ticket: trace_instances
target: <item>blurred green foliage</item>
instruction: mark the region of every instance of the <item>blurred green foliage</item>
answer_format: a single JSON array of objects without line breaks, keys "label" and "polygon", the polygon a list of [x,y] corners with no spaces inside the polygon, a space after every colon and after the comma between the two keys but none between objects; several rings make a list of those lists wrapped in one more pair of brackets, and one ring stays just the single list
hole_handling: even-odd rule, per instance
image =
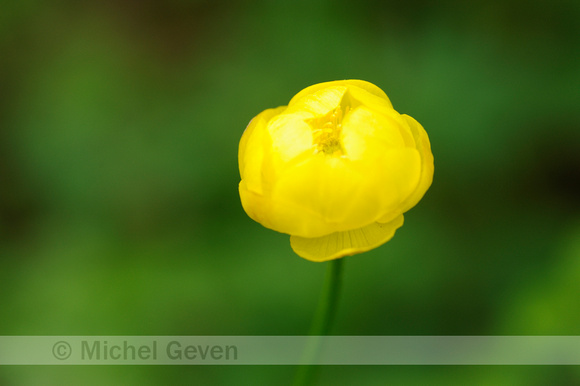
[{"label": "blurred green foliage", "polygon": [[[325,266],[303,260],[292,253],[287,236],[264,229],[245,215],[238,201],[237,143],[248,121],[263,109],[285,104],[298,90],[318,82],[350,78],[367,79],[385,90],[399,112],[413,115],[428,131],[435,156],[435,182],[421,203],[406,216],[406,225],[383,247],[346,260],[344,287],[334,333],[346,335],[580,335],[580,4],[576,1],[456,1],[250,1],[214,2],[201,0],[52,2],[8,0],[0,5],[0,316],[1,335],[306,335],[321,287]],[[1,385],[121,384],[130,385],[185,384],[288,384],[293,367],[169,367],[121,366],[117,367],[7,367],[0,369]],[[580,382],[580,373],[575,367],[371,367],[325,367],[320,375],[320,384],[475,384],[488,385],[572,384]]]}]

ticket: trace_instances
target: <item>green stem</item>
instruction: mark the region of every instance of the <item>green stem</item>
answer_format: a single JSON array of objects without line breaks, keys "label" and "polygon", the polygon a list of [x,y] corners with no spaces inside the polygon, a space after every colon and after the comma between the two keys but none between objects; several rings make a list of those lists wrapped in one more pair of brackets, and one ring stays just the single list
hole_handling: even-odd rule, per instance
[{"label": "green stem", "polygon": [[[309,335],[313,337],[308,343],[304,355],[304,363],[313,363],[320,349],[321,336],[329,335],[336,312],[341,283],[342,284],[343,258],[328,261],[323,289],[321,295],[315,315],[310,330]],[[309,385],[313,380],[317,366],[313,365],[301,365],[297,370],[294,386]]]},{"label": "green stem", "polygon": [[341,284],[341,279],[343,259],[336,259],[328,262],[323,290],[320,297],[318,307],[310,329],[309,335],[318,336],[328,335],[335,315],[338,302],[339,291]]}]

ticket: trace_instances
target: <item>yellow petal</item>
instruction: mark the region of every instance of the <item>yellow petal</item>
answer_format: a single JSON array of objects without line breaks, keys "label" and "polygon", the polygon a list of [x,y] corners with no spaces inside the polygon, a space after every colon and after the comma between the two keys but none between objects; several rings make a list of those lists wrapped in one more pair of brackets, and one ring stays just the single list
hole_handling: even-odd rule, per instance
[{"label": "yellow petal", "polygon": [[381,204],[378,208],[377,219],[384,217],[385,213],[396,211],[403,214],[405,211],[401,209],[402,204],[411,193],[416,191],[421,173],[421,161],[419,153],[416,149],[405,148],[387,150],[377,166],[381,174],[377,178],[377,193],[381,198]]},{"label": "yellow petal", "polygon": [[325,115],[337,107],[340,103],[347,89],[347,87],[343,85],[333,85],[335,86],[319,89],[314,92],[304,95],[300,98],[293,98],[288,105],[288,113],[308,113],[313,117]]},{"label": "yellow petal", "polygon": [[378,114],[365,106],[359,106],[352,110],[344,119],[342,125],[342,142],[348,158],[352,160],[367,159],[383,152],[388,148],[400,148],[405,147],[405,141],[401,133],[400,126],[406,122],[400,118],[400,114],[385,115],[387,114]]},{"label": "yellow petal", "polygon": [[312,148],[312,144],[313,140],[311,127],[305,122],[302,115],[296,114],[290,114],[284,113],[272,118],[268,124],[268,132],[272,141],[270,151],[278,157],[283,162],[288,162],[302,153]]},{"label": "yellow petal", "polygon": [[410,148],[379,148],[367,152],[368,159],[352,161],[347,158],[304,153],[283,167],[279,165],[278,170],[273,170],[267,160],[264,164],[264,180],[272,180],[268,190],[264,189],[265,196],[254,210],[262,220],[258,221],[265,226],[283,233],[305,237],[317,237],[336,232],[359,228],[378,220],[388,213],[392,215],[402,213],[399,209],[403,200],[416,190],[421,170],[421,160],[418,150]]},{"label": "yellow petal", "polygon": [[249,189],[246,183],[242,180],[239,185],[239,191],[242,205],[249,217],[263,225],[265,227],[282,233],[306,235],[314,234],[319,235],[331,233],[328,229],[328,225],[325,220],[321,215],[301,206],[300,203],[291,202],[287,202],[281,199],[273,199],[268,195],[258,193]]},{"label": "yellow petal", "polygon": [[262,165],[265,148],[263,141],[264,132],[263,128],[271,118],[279,114],[286,109],[285,105],[277,108],[265,110],[252,119],[246,128],[241,138],[238,150],[238,160],[241,179],[246,181],[256,189],[261,190],[261,188],[257,188],[261,185],[260,170]]},{"label": "yellow petal", "polygon": [[417,150],[421,156],[421,174],[416,188],[412,194],[401,204],[401,211],[405,212],[415,206],[421,199],[432,184],[434,171],[434,158],[432,153],[429,139],[423,127],[413,118],[407,115],[401,115],[406,119],[408,123],[416,143]]},{"label": "yellow petal", "polygon": [[[285,217],[272,218],[282,232],[305,237],[316,237],[338,231],[360,227],[374,221],[377,215],[377,208],[381,203],[380,199],[369,184],[374,185],[378,180],[369,177],[355,164],[344,158],[328,156],[321,153],[304,157],[304,161],[285,169],[273,187],[271,193],[272,200],[282,205],[294,205],[298,210],[288,212]],[[319,215],[320,221],[313,221],[312,216],[303,216],[302,212],[315,213]],[[288,228],[291,224],[294,228]]]},{"label": "yellow petal", "polygon": [[329,87],[343,86],[347,86],[350,88],[357,87],[370,93],[388,102],[389,106],[393,107],[391,103],[385,92],[378,87],[372,83],[361,80],[349,79],[351,80],[333,81],[320,83],[306,88],[301,91],[292,98],[289,104],[290,106],[303,97],[322,89]]},{"label": "yellow petal", "polygon": [[307,238],[295,236],[291,236],[290,240],[292,249],[300,256],[311,261],[320,262],[331,260],[346,256],[364,252],[375,248],[383,244],[388,241],[393,237],[396,230],[403,225],[404,219],[403,215],[400,215],[389,223],[374,223],[358,229],[342,232],[337,232],[326,236],[315,238]]}]

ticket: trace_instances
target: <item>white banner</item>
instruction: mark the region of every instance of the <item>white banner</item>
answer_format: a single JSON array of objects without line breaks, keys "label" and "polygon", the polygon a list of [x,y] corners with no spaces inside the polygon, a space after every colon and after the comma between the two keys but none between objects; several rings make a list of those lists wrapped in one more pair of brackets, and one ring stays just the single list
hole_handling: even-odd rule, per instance
[{"label": "white banner", "polygon": [[330,336],[322,337],[300,336],[0,336],[0,365],[296,365],[305,364],[328,365],[580,365],[580,336]]}]

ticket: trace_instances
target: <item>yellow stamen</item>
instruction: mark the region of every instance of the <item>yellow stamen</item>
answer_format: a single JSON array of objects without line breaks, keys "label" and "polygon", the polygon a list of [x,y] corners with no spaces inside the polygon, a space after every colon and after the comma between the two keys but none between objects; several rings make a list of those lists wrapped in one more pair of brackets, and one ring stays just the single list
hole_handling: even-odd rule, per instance
[{"label": "yellow stamen", "polygon": [[307,120],[313,129],[313,143],[316,147],[315,152],[322,152],[327,155],[339,156],[344,155],[344,150],[341,141],[342,119],[349,112],[350,108],[347,104],[344,109],[344,114],[342,106],[338,106],[323,117]]}]

